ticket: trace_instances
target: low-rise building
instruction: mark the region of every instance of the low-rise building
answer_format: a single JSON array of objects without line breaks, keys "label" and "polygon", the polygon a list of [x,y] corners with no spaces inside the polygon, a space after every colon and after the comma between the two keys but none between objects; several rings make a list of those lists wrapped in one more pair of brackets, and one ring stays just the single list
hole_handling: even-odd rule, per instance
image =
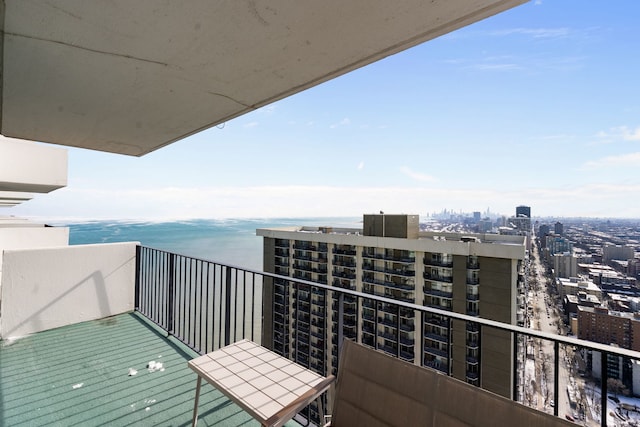
[{"label": "low-rise building", "polygon": [[594,295],[598,300],[602,300],[602,290],[592,281],[580,276],[579,277],[561,278],[556,278],[556,288],[562,299],[563,298],[568,295],[578,295],[579,292],[583,292],[587,294]]}]

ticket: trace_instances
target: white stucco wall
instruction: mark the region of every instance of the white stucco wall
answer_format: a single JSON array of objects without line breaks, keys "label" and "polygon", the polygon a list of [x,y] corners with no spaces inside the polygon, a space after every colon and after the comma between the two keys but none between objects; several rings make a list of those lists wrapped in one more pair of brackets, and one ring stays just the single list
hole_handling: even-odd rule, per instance
[{"label": "white stucco wall", "polygon": [[4,226],[0,221],[0,278],[2,273],[2,251],[7,250],[54,247],[67,246],[69,241],[69,227],[54,227],[34,226],[30,224],[27,226]]},{"label": "white stucco wall", "polygon": [[137,243],[123,243],[69,246],[65,247],[4,251],[0,293],[0,337],[4,339],[15,337],[84,321],[97,319],[133,310],[134,306],[135,252]]}]

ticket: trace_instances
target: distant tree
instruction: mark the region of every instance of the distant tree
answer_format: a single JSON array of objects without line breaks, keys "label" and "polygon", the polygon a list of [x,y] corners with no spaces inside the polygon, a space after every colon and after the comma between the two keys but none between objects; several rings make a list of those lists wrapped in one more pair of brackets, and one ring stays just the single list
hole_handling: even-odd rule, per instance
[{"label": "distant tree", "polygon": [[607,388],[608,392],[613,393],[616,397],[621,394],[626,396],[629,392],[627,388],[622,382],[621,380],[614,378],[609,378],[607,381]]}]

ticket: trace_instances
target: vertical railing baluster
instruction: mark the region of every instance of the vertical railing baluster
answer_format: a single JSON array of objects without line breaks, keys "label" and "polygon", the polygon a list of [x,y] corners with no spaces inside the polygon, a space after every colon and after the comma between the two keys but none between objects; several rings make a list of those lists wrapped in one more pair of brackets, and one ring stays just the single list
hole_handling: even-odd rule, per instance
[{"label": "vertical railing baluster", "polygon": [[174,307],[175,299],[174,301],[175,278],[175,254],[171,254],[169,257],[168,287],[167,292],[167,306],[166,310],[167,320],[166,318],[167,325],[167,329],[170,334],[174,334]]},{"label": "vertical railing baluster", "polygon": [[338,320],[337,329],[338,327],[337,336],[337,354],[336,361],[337,359],[336,370],[337,370],[340,362],[339,357],[341,353],[344,338],[343,334],[344,318],[344,293],[340,292],[338,294]]},{"label": "vertical railing baluster", "polygon": [[246,318],[246,305],[247,283],[247,272],[243,270],[242,291],[242,332],[241,337],[242,339],[246,338],[246,332],[245,323],[247,323]]},{"label": "vertical railing baluster", "polygon": [[[295,309],[293,317],[293,325],[295,336],[293,348],[293,356],[292,360],[297,360],[297,351],[299,343],[299,328],[296,323],[299,315],[300,291],[299,284],[296,282],[294,282],[295,286],[295,291],[294,295],[295,301]],[[287,321],[288,323],[288,319],[284,319]]]},{"label": "vertical railing baluster", "polygon": [[235,291],[235,298],[232,298],[234,302],[233,303],[234,308],[232,313],[233,317],[233,341],[235,342],[237,339],[237,330],[238,296],[238,270],[234,268],[232,271],[234,280],[233,281],[233,287]]},{"label": "vertical railing baluster", "polygon": [[139,300],[140,298],[140,278],[141,256],[141,245],[136,245],[136,250],[135,271],[134,294],[134,309],[139,310],[140,306]]},{"label": "vertical railing baluster", "polygon": [[203,284],[204,288],[204,295],[203,308],[205,318],[204,323],[204,353],[208,353],[210,351],[209,348],[209,261],[204,264],[206,268],[204,272]]},{"label": "vertical railing baluster", "polygon": [[[223,334],[222,333],[221,307],[222,303],[222,267],[215,263],[213,264],[214,272],[214,300],[212,301],[214,309],[214,313],[218,313],[214,315],[214,331],[215,329],[215,321],[217,321],[218,337],[218,348],[222,347],[221,342]],[[220,296],[217,298],[218,304],[218,310],[215,309],[216,305],[216,295]]]},{"label": "vertical railing baluster", "polygon": [[558,414],[558,408],[559,398],[558,400],[559,392],[559,361],[560,357],[559,354],[560,350],[558,341],[554,341],[554,398],[553,396],[554,402],[554,415],[557,416]]},{"label": "vertical railing baluster", "polygon": [[517,401],[518,399],[518,342],[517,344],[518,338],[518,334],[515,332],[511,333],[511,338],[513,343],[512,352],[512,400]]},{"label": "vertical railing baluster", "polygon": [[255,292],[256,278],[256,274],[251,272],[252,276],[252,286],[251,303],[252,301],[251,308],[251,341],[255,341],[254,335],[255,327]]},{"label": "vertical railing baluster", "polygon": [[401,323],[400,314],[400,306],[396,304],[396,357],[400,359],[400,327]]},{"label": "vertical railing baluster", "polygon": [[203,288],[204,266],[205,262],[200,260],[199,262],[200,270],[199,272],[198,289],[199,294],[198,299],[197,308],[199,315],[199,321],[198,325],[196,325],[198,341],[198,349],[201,354],[206,353],[206,347],[204,352],[202,352],[203,336],[203,321],[205,314],[203,307]]},{"label": "vertical railing baluster", "polygon": [[601,426],[606,427],[607,425],[607,395],[608,367],[608,353],[604,351],[601,351],[601,409]]},{"label": "vertical railing baluster", "polygon": [[231,344],[230,326],[231,320],[230,316],[231,316],[230,310],[231,306],[231,297],[232,275],[231,277],[232,272],[230,267],[226,267],[225,277],[226,281],[225,292],[225,323],[225,346]]},{"label": "vertical railing baluster", "polygon": [[483,369],[482,368],[482,333],[483,329],[482,324],[478,323],[476,323],[476,324],[478,328],[478,351],[477,355],[478,375],[478,380],[477,384],[480,388],[482,384]]}]

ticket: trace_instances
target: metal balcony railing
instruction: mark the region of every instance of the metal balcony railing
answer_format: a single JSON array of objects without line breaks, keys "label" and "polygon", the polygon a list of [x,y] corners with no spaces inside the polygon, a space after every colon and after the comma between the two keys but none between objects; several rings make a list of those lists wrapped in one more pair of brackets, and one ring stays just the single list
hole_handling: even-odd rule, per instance
[{"label": "metal balcony railing", "polygon": [[[309,289],[331,291],[337,300],[337,347],[342,341],[345,322],[345,298],[356,302],[359,314],[355,319],[357,330],[362,332],[361,338],[366,345],[377,347],[370,334],[382,328],[389,327],[389,333],[396,336],[396,342],[404,343],[400,333],[415,330],[414,326],[401,323],[400,310],[411,310],[416,314],[416,325],[435,324],[449,325],[454,320],[465,324],[467,333],[477,333],[478,339],[472,339],[473,346],[478,345],[478,354],[482,355],[483,331],[502,331],[511,337],[512,348],[511,375],[512,399],[522,401],[524,390],[522,362],[527,352],[522,349],[523,344],[537,341],[550,343],[549,361],[554,378],[559,378],[560,364],[570,349],[579,348],[601,353],[599,369],[601,373],[599,401],[600,423],[605,426],[608,413],[607,396],[609,364],[621,357],[631,360],[640,360],[640,352],[534,330],[385,297],[210,261],[138,246],[135,291],[135,309],[169,334],[200,354],[206,353],[245,338],[258,342],[262,339],[260,331],[264,310],[275,310],[276,306],[262,307],[262,290],[264,285],[274,283],[274,299],[280,291],[288,295],[296,295]],[[324,356],[327,361],[334,355],[339,365],[340,349],[333,345],[327,315],[312,309],[312,305],[290,296],[290,306],[297,315],[290,318],[289,306],[283,312],[273,311],[273,343],[262,343],[287,357],[304,356],[296,360],[307,368],[313,351],[318,363],[310,367],[319,369],[326,376],[327,363],[319,363]],[[415,342],[416,359],[432,365],[424,356],[431,353],[444,358],[451,357],[448,353],[425,345],[423,338]],[[327,334],[315,342],[301,342],[309,339],[308,321],[312,314],[318,319],[315,324]],[[385,320],[377,310],[378,303],[397,308],[396,315]],[[551,400],[554,414],[558,416],[559,381],[554,380]],[[396,346],[394,355],[410,361],[415,356]],[[482,384],[482,358],[478,357],[479,372],[471,378]],[[431,334],[422,332],[421,336],[432,338]],[[433,319],[431,315],[446,320]]]}]

